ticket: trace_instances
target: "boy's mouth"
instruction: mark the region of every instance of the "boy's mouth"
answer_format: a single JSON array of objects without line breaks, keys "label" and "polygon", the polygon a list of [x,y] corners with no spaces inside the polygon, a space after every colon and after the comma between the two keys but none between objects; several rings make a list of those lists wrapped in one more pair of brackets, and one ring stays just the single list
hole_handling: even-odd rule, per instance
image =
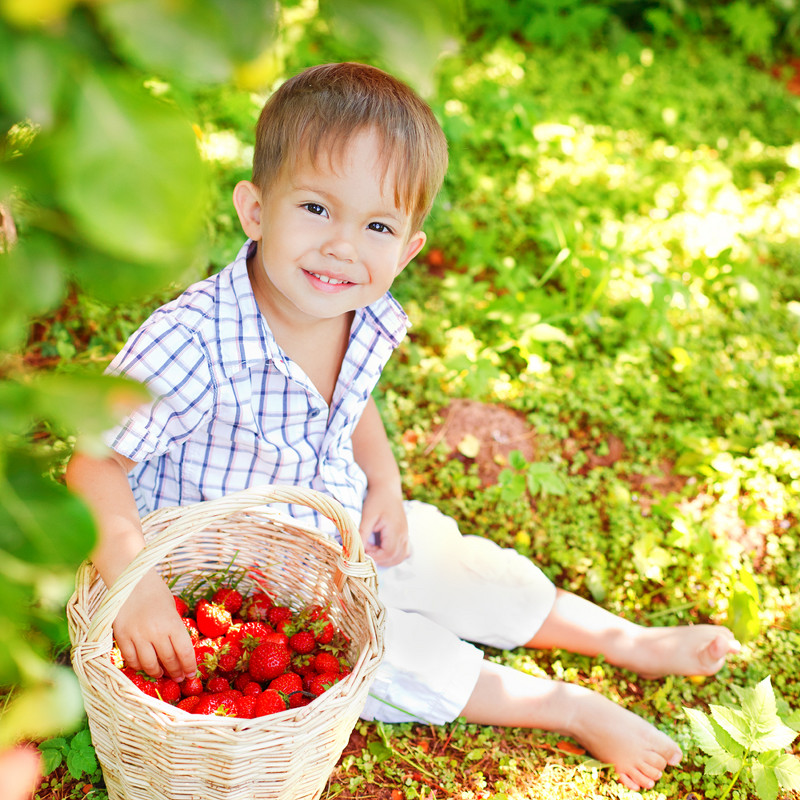
[{"label": "boy's mouth", "polygon": [[337,286],[340,285],[345,285],[351,283],[350,281],[339,279],[329,276],[313,272],[314,271],[308,271],[308,274],[325,284]]}]

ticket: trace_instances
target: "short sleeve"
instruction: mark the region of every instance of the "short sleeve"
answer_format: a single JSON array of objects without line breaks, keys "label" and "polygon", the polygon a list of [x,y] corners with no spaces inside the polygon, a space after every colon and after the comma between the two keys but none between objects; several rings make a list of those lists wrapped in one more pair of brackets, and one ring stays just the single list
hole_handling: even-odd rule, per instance
[{"label": "short sleeve", "polygon": [[109,366],[107,372],[136,380],[147,386],[153,398],[152,402],[137,409],[117,427],[106,433],[105,441],[114,450],[135,462],[141,462],[162,454],[184,441],[209,415],[214,402],[215,390],[207,349],[193,331],[162,315],[150,319],[134,334],[120,353]]}]

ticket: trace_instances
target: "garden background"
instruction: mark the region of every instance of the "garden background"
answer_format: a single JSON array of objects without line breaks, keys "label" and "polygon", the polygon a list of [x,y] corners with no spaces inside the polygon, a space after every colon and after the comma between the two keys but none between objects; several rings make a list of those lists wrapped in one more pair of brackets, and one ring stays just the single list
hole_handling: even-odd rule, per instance
[{"label": "garden background", "polygon": [[[800,786],[796,732],[800,727],[800,545],[800,6],[796,0],[714,2],[578,0],[425,0],[299,0],[274,6],[231,0],[168,3],[157,0],[1,0],[0,5],[0,223],[0,348],[0,684],[3,688],[0,746],[22,739],[41,742],[47,774],[38,799],[105,797],[71,672],[63,611],[77,565],[91,549],[94,533],[87,511],[61,486],[60,475],[79,429],[89,446],[120,406],[137,401],[134,387],[101,377],[107,362],[150,311],[185,285],[224,266],[241,241],[229,197],[235,181],[249,176],[253,125],[263,100],[284,77],[309,64],[345,59],[370,61],[406,78],[430,100],[451,143],[451,171],[427,227],[428,246],[394,286],[414,325],[376,395],[404,474],[406,496],[431,501],[462,521],[462,528],[533,556],[556,582],[640,622],[672,624],[709,620],[732,626],[744,650],[715,678],[644,681],[601,662],[558,652],[487,651],[488,657],[532,672],[587,684],[654,722],[681,743],[687,755],[645,798],[795,797]],[[608,772],[559,736],[458,724],[443,727],[358,725],[324,797],[584,798],[629,796]]]}]

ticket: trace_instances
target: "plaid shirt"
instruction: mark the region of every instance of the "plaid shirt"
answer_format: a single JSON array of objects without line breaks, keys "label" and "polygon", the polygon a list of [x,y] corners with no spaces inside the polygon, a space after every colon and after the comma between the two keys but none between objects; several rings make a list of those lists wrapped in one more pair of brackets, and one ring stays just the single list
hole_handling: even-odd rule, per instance
[{"label": "plaid shirt", "polygon": [[[135,333],[109,367],[111,373],[124,374],[147,385],[156,400],[138,410],[106,436],[110,447],[138,464],[128,475],[141,515],[162,506],[183,505],[220,496],[258,484],[274,483],[313,488],[335,497],[359,522],[367,479],[353,459],[351,436],[386,361],[405,335],[409,320],[389,293],[369,307],[356,310],[347,349],[330,408],[302,370],[280,349],[257,305],[247,273],[248,240],[234,262],[215,275],[188,288],[180,297],[157,310]],[[305,506],[289,509],[296,518],[330,531],[331,525]]]}]

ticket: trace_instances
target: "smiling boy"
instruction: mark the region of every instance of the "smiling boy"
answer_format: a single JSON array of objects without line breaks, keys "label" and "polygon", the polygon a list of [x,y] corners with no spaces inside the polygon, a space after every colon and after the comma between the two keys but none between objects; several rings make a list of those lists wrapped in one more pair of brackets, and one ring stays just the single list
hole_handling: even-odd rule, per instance
[{"label": "smiling boy", "polygon": [[[387,607],[386,658],[376,676],[363,716],[388,721],[448,722],[462,715],[472,722],[542,728],[573,736],[598,758],[612,764],[628,788],[649,788],[682,753],[675,743],[652,725],[589,689],[528,675],[485,660],[475,642],[497,647],[561,648],[596,656],[654,678],[666,674],[713,674],[738,646],[727,630],[708,625],[647,630],[555,587],[530,560],[480,537],[461,536],[454,522],[426,504],[403,501],[400,476],[372,394],[383,366],[406,332],[408,319],[388,291],[394,280],[426,243],[422,225],[444,177],[448,155],[443,133],[427,105],[403,84],[379,70],[355,63],[313,67],[285,83],[266,104],[258,123],[252,180],[238,183],[233,200],[247,240],[232,264],[160,309],[133,335],[110,368],[148,384],[155,399],[110,434],[107,459],[75,454],[66,473],[69,484],[85,497],[97,516],[101,539],[92,560],[109,586],[144,544],[139,517],[156,508],[210,499],[260,483],[289,483],[333,495],[352,515],[378,568],[380,594]],[[167,587],[154,571],[145,577],[120,612],[113,630],[127,663],[158,676],[164,669],[178,679],[194,673],[194,654]],[[326,523],[307,508],[292,508],[293,514],[323,528]]]}]

